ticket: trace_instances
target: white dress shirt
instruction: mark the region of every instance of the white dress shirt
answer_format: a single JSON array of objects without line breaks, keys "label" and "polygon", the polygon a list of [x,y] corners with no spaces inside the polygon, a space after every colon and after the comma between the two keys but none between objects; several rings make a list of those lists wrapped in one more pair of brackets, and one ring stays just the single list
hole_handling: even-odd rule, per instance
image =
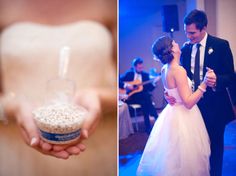
[{"label": "white dress shirt", "polygon": [[135,71],[134,80],[140,80],[138,81],[142,82],[142,78],[141,74],[139,74],[136,72]]},{"label": "white dress shirt", "polygon": [[[204,59],[204,55],[206,47],[206,42],[208,34],[206,32],[206,34],[202,40],[200,42],[201,46],[200,47],[200,79],[202,82],[203,78],[203,73]],[[195,59],[196,54],[197,50],[197,43],[193,45],[191,56],[191,72],[194,73]]]}]

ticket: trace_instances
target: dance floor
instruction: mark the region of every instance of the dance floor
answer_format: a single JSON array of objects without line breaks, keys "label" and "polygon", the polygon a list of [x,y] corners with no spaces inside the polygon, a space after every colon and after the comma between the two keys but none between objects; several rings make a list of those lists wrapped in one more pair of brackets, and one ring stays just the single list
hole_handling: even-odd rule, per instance
[{"label": "dance floor", "polygon": [[[138,166],[145,144],[148,138],[148,135],[143,132],[144,133],[140,132],[134,134],[123,140],[120,140],[119,151],[119,176],[135,176],[136,170]],[[235,176],[236,174],[236,120],[227,125],[225,133],[225,145],[224,150],[225,148],[224,155],[223,172],[222,176]]]}]

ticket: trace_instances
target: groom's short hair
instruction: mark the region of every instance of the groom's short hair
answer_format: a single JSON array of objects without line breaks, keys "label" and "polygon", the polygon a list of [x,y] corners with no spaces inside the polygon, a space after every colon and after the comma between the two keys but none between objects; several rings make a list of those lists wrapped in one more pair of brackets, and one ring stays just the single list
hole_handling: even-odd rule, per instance
[{"label": "groom's short hair", "polygon": [[205,27],[207,27],[208,21],[206,13],[203,11],[195,9],[196,10],[192,10],[189,14],[187,14],[184,19],[184,24],[187,25],[195,24],[197,29],[201,30]]}]

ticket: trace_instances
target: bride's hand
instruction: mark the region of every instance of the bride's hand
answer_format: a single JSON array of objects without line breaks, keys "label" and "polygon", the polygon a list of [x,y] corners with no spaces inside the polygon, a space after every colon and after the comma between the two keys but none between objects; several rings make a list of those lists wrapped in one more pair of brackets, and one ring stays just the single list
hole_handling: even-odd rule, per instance
[{"label": "bride's hand", "polygon": [[101,118],[101,104],[98,96],[96,91],[88,90],[86,91],[82,91],[76,96],[75,101],[78,104],[85,107],[88,111],[88,114],[82,127],[80,139],[75,143],[71,145],[53,145],[46,142],[41,139],[39,135],[38,129],[34,121],[32,112],[33,108],[32,104],[24,100],[14,99],[10,102],[8,104],[10,114],[16,119],[24,140],[26,144],[32,147],[41,153],[55,157],[63,159],[67,159],[71,155],[77,155],[81,152],[83,152],[86,148],[82,141],[88,138],[88,136],[92,134]]},{"label": "bride's hand", "polygon": [[75,99],[75,103],[80,106],[82,106],[88,110],[88,114],[86,118],[85,116],[85,121],[82,127],[82,129],[86,135],[87,132],[87,136],[83,136],[86,137],[87,137],[91,135],[94,131],[98,124],[100,120],[102,115],[101,108],[101,103],[98,94],[95,90],[90,90],[90,89],[88,90],[80,91],[77,95]]},{"label": "bride's hand", "polygon": [[42,154],[49,155],[58,158],[65,159],[69,158],[70,155],[78,155],[80,152],[85,150],[85,146],[81,143],[77,145],[73,146],[65,146],[60,150],[54,150],[54,148],[58,146],[57,145],[53,145],[43,141],[39,136],[38,130],[35,123],[34,122],[32,113],[33,107],[29,102],[20,100],[22,101],[18,101],[17,105],[15,109],[15,117],[22,134],[24,140],[26,144],[32,147]]},{"label": "bride's hand", "polygon": [[65,150],[66,151],[70,153],[77,148],[81,151],[85,151],[85,147],[82,143],[82,141],[86,139],[93,133],[97,126],[101,118],[101,103],[97,93],[95,90],[89,90],[80,90],[80,92],[76,95],[75,100],[74,99],[76,105],[82,106],[88,110],[88,114],[85,118],[84,125],[83,123],[81,135],[78,141],[74,143],[71,145],[54,145],[53,147],[53,151],[57,152]]},{"label": "bride's hand", "polygon": [[215,87],[216,83],[216,78],[217,80],[216,73],[215,75],[214,70],[207,67],[207,69],[206,67],[207,71],[204,78],[204,82],[205,82],[207,86],[211,87]]}]

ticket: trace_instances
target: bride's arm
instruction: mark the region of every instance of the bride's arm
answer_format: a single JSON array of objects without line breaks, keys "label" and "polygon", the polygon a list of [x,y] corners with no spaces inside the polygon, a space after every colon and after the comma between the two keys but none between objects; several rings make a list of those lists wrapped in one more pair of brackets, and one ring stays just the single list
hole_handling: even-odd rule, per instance
[{"label": "bride's arm", "polygon": [[199,88],[194,92],[193,93],[190,87],[189,86],[186,71],[183,67],[179,67],[175,69],[175,76],[174,76],[178,91],[179,94],[186,108],[191,109],[200,99],[203,95],[204,91],[205,91],[207,86],[206,85],[204,81],[201,83]]}]

